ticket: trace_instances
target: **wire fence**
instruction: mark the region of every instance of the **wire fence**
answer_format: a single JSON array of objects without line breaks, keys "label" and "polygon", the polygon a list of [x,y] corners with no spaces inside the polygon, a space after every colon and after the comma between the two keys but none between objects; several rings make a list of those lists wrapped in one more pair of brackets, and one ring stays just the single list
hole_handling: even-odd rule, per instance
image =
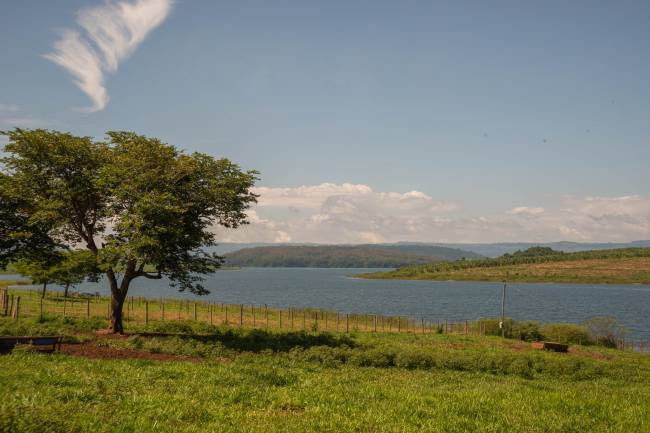
[{"label": "wire fence", "polygon": [[[146,324],[156,321],[195,321],[215,325],[274,330],[296,330],[334,332],[444,333],[483,335],[486,331],[479,320],[454,321],[424,317],[412,317],[344,312],[310,308],[279,308],[256,304],[232,304],[204,301],[161,298],[155,299],[130,296],[126,299],[123,306],[123,320],[125,324]],[[109,321],[111,316],[110,298],[98,295],[92,296],[74,294],[65,298],[61,293],[51,291],[43,298],[36,290],[14,289],[0,289],[0,314],[16,318],[56,316],[78,318],[102,317]]]},{"label": "wire fence", "polygon": [[[288,330],[318,332],[339,332],[343,333],[364,332],[432,334],[498,335],[495,320],[482,318],[470,320],[454,321],[437,318],[343,312],[310,308],[283,308],[271,307],[265,304],[232,304],[184,299],[162,298],[155,299],[129,296],[123,304],[123,321],[125,325],[146,325],[153,322],[192,321],[214,325],[271,330]],[[15,319],[40,317],[103,318],[109,323],[111,312],[110,297],[74,293],[66,298],[62,293],[50,291],[44,298],[37,290],[5,288],[0,288],[0,315],[11,317]],[[622,339],[616,343],[619,349],[650,353],[650,341]]]}]

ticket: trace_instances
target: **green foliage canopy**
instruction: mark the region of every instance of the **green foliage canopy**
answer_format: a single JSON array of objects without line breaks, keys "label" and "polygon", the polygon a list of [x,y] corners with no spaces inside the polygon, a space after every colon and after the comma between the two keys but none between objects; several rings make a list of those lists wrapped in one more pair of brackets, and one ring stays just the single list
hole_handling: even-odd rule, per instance
[{"label": "green foliage canopy", "polygon": [[[114,301],[114,315],[119,323],[113,330],[121,330],[121,307],[132,280],[139,277],[156,278],[168,277],[179,289],[205,295],[201,275],[216,270],[223,260],[217,255],[204,252],[203,248],[215,245],[214,224],[234,228],[246,223],[246,209],[257,199],[251,189],[257,179],[257,171],[243,171],[228,159],[217,159],[202,153],[187,154],[159,140],[129,132],[108,132],[106,142],[56,131],[15,129],[4,133],[10,140],[3,150],[8,155],[0,160],[3,170],[0,186],[2,218],[14,224],[7,231],[8,239],[37,237],[44,233],[46,243],[71,249],[82,245],[94,256],[96,267],[107,275]],[[7,241],[0,252],[6,258],[20,251],[34,251],[31,244]],[[13,212],[11,200],[21,205]]]}]

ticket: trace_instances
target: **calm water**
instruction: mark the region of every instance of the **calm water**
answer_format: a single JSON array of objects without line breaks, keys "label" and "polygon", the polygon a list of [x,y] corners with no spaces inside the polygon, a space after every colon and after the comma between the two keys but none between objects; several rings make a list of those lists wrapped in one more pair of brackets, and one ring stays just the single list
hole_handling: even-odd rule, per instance
[{"label": "calm water", "polygon": [[[464,320],[500,315],[502,285],[498,283],[472,282],[452,282],[369,280],[350,278],[355,273],[368,272],[374,269],[257,268],[247,268],[242,270],[220,271],[206,279],[205,285],[212,293],[204,298],[217,302],[266,304],[277,307],[310,307],[352,312],[398,315],[434,319]],[[594,316],[614,316],[630,330],[629,338],[650,340],[650,285],[638,285],[520,284],[508,284],[506,308],[507,315],[514,318],[556,322],[580,322]],[[193,298],[191,294],[178,293],[163,280],[149,280],[141,278],[133,281],[130,294],[135,296]],[[108,294],[108,284],[104,281],[99,283],[83,283],[75,291]],[[15,276],[0,276],[0,278],[11,279]]]}]

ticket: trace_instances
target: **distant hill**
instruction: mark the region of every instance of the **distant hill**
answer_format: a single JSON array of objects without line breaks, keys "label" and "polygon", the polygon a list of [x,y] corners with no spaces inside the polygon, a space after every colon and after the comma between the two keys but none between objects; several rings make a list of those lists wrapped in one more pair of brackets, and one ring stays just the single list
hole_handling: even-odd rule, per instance
[{"label": "distant hill", "polygon": [[[482,243],[470,244],[440,243],[424,244],[427,245],[435,245],[468,250],[487,257],[497,257],[507,253],[512,253],[518,250],[524,250],[534,246],[546,247],[565,252],[577,252],[595,250],[601,250],[650,247],[650,240],[641,240],[625,243],[588,243],[570,242],[566,241],[541,243],[527,242],[495,243]],[[418,246],[423,244],[414,244]]]},{"label": "distant hill", "polygon": [[329,245],[283,245],[281,246],[264,246],[240,249],[226,254],[226,265],[231,266],[254,267],[320,267],[367,268],[389,268],[415,264],[421,264],[464,259],[477,259],[482,257],[474,253],[458,249],[428,245],[416,246],[382,245],[357,245],[353,246]]},{"label": "distant hill", "polygon": [[[546,247],[565,252],[575,252],[593,250],[650,247],[650,240],[640,240],[626,243],[597,243],[559,242],[538,243],[532,242],[472,243],[434,243],[404,242],[361,245],[373,248],[396,249],[401,252],[407,252],[419,255],[437,255],[434,248],[432,254],[427,250],[432,247],[440,247],[452,250],[463,250],[461,257],[471,258],[486,257],[497,257],[507,253],[512,253],[518,250],[524,250],[534,246]],[[239,250],[258,247],[297,246],[333,246],[325,244],[303,243],[221,243],[210,250],[222,255],[226,255]],[[362,246],[360,245],[337,245],[341,246]],[[474,252],[474,257],[469,255]]]},{"label": "distant hill", "polygon": [[365,274],[359,277],[377,279],[399,279],[477,281],[542,282],[591,283],[641,283],[646,284],[650,283],[650,248],[605,249],[567,253],[554,250],[548,247],[532,247],[527,250],[507,253],[500,257],[475,260],[404,266],[394,271]]}]

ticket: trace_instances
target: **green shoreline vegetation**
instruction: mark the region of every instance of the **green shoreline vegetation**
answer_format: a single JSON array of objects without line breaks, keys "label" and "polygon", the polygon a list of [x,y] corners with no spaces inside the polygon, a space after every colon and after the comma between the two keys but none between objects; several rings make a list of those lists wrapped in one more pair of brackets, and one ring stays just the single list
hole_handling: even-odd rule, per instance
[{"label": "green shoreline vegetation", "polygon": [[604,284],[650,284],[650,248],[631,248],[565,253],[541,247],[536,247],[495,258],[406,266],[393,271],[359,274],[354,277],[372,279],[404,279],[450,281],[501,281],[524,282],[577,283]]}]

